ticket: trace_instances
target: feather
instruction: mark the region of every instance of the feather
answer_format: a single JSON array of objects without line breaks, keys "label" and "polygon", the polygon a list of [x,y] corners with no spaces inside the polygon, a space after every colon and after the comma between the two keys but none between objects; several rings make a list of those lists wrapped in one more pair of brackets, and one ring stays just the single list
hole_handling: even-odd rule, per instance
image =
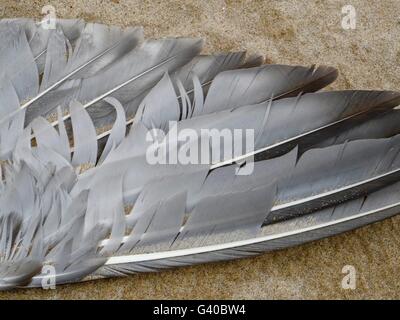
[{"label": "feather", "polygon": [[[20,101],[24,101],[35,95],[39,89],[38,83],[39,76],[32,52],[31,51],[24,31],[20,28],[14,28],[7,24],[0,28],[0,40],[2,44],[0,51],[0,63],[2,67],[0,82],[5,81],[11,82],[15,90]],[[3,119],[4,115],[0,118]]]},{"label": "feather", "polygon": [[[194,56],[198,54],[202,47],[202,41],[194,39],[185,39],[180,39],[149,40],[145,42],[137,49],[132,51],[112,66],[108,68],[103,72],[83,81],[79,90],[78,99],[80,101],[85,102],[84,107],[87,108],[94,105],[106,97],[111,95],[122,103],[126,103],[142,93],[145,87],[155,83],[166,70],[172,71],[190,61]],[[104,111],[100,108],[101,112],[94,110],[90,115],[95,122],[102,118],[101,123],[96,126],[102,126],[107,124],[107,119],[104,119]],[[67,120],[70,116],[66,115],[63,120]],[[137,84],[140,79],[140,85]]]},{"label": "feather", "polygon": [[[156,85],[146,97],[139,108],[136,119],[142,120],[148,128],[154,126],[159,129],[166,130],[166,125],[169,121],[182,119],[182,111],[178,111],[178,103],[177,99],[174,95],[170,82],[166,77]],[[321,68],[311,73],[309,69],[300,67],[274,66],[268,67],[262,67],[252,70],[253,74],[263,74],[264,78],[253,80],[253,86],[257,88],[263,86],[269,90],[263,90],[263,98],[260,100],[265,100],[274,95],[274,87],[270,87],[269,82],[276,73],[281,74],[292,74],[293,80],[289,81],[289,84],[285,84],[283,89],[277,94],[285,92],[285,96],[302,85],[298,84],[302,81],[308,85],[311,82],[319,82],[312,77],[317,75],[328,74],[337,71],[327,68]],[[196,103],[192,105],[196,106],[191,113],[190,117],[185,113],[184,118],[196,117],[200,115],[210,113],[210,118],[224,117],[230,114],[228,113],[214,115],[214,108],[202,106],[213,105],[215,98],[208,96],[204,104],[198,90],[198,94],[194,96]],[[230,78],[234,79],[242,75],[243,71],[232,71],[225,75],[225,79]],[[237,107],[239,103],[237,99],[233,99],[231,103],[226,104],[224,108],[231,109]],[[151,97],[166,96],[167,91],[170,100],[163,99],[162,103]],[[218,80],[214,86],[214,82],[211,87],[211,91],[216,91],[219,85]],[[146,108],[147,114],[151,114],[151,119],[146,120],[144,113]],[[254,98],[254,100],[249,100],[246,102],[257,103],[261,98]],[[100,135],[99,139],[105,139],[107,132]],[[159,119],[164,119],[162,125],[159,120],[155,120],[154,115]],[[234,115],[239,119],[241,115],[237,113]],[[163,105],[169,105],[173,104],[173,106],[167,108]],[[181,95],[185,94],[182,87],[181,87]],[[262,107],[257,111],[263,112]],[[203,122],[210,121],[204,118]],[[162,115],[159,110],[164,110]],[[249,92],[249,96],[255,96]],[[300,74],[305,75],[303,79]],[[243,108],[241,111],[246,112]],[[244,73],[246,77],[249,75]],[[215,101],[216,105],[219,101]],[[221,75],[225,74],[224,71]],[[216,108],[222,109],[217,106]]]},{"label": "feather", "polygon": [[[400,96],[397,92],[375,91],[343,91],[314,93],[333,81],[338,76],[335,68],[273,65],[260,66],[260,56],[245,58],[242,52],[198,57],[202,44],[200,40],[184,38],[141,41],[141,29],[122,29],[95,24],[82,24],[77,21],[59,22],[55,30],[45,32],[30,20],[0,21],[0,35],[8,45],[0,50],[0,64],[7,66],[0,79],[0,149],[2,154],[0,193],[0,289],[40,286],[46,275],[43,268],[50,264],[56,269],[56,284],[80,281],[94,277],[109,277],[198,263],[246,257],[273,249],[295,245],[355,228],[397,214],[399,205],[399,138],[395,122]],[[232,132],[239,129],[252,133],[253,144],[242,137],[221,143],[203,131]],[[197,156],[198,164],[187,159],[170,163],[178,155],[191,151]],[[169,157],[169,163],[151,163],[148,152]],[[5,65],[11,54],[16,54],[26,69],[20,71],[15,64]],[[43,118],[51,115],[57,107],[57,120]],[[182,141],[174,136],[186,133]],[[204,138],[206,149],[199,148]],[[232,152],[223,154],[227,146]],[[38,69],[43,80],[38,81]],[[255,154],[257,162],[249,160]]]},{"label": "feather", "polygon": [[[264,224],[274,222],[319,210],[324,207],[369,193],[398,180],[396,167],[398,151],[398,137],[386,140],[368,141],[356,141],[352,143],[320,150],[311,150],[304,155],[294,167],[295,157],[288,156],[288,166],[282,166],[283,160],[279,158],[276,162],[270,162],[263,169],[255,172],[258,178],[261,175],[257,172],[262,172],[263,181],[267,181],[273,178],[282,182],[277,195],[277,201],[284,202],[284,198],[291,200],[286,203],[273,206]],[[189,207],[193,208],[205,198],[214,196],[219,200],[218,190],[228,191],[233,182],[229,182],[229,177],[219,176],[223,171],[216,169],[217,178],[213,178],[213,174],[208,177],[206,181],[214,181],[202,183],[206,191],[194,192],[198,195]],[[355,157],[360,155],[364,162],[354,162]],[[244,186],[246,182],[239,179],[238,186]],[[159,201],[161,194],[169,195],[159,191],[156,197]],[[312,187],[304,189],[304,184]],[[276,175],[277,169],[282,171]],[[178,192],[173,188],[171,192]],[[243,201],[244,197],[237,197]],[[270,176],[268,180],[264,175]],[[233,173],[229,174],[234,177]]]},{"label": "feather", "polygon": [[[306,94],[295,100],[283,99],[276,102],[271,108],[271,112],[268,117],[268,121],[259,140],[255,151],[239,158],[238,160],[247,156],[259,155],[258,159],[267,159],[272,157],[281,155],[290,150],[297,145],[301,148],[304,145],[313,145],[320,141],[336,135],[338,129],[345,130],[353,125],[353,121],[361,118],[365,121],[378,114],[396,107],[400,102],[398,93],[394,92],[364,91],[341,91],[337,92],[323,92],[316,94]],[[267,142],[272,144],[266,147],[259,147]],[[289,127],[283,127],[283,121],[285,125]],[[301,127],[300,122],[305,124]]]},{"label": "feather", "polygon": [[[94,257],[95,243],[105,237],[104,229],[99,225],[85,236],[83,232],[83,225],[81,221],[86,210],[87,202],[87,193],[83,193],[76,198],[64,196],[62,202],[59,195],[67,195],[71,189],[71,185],[74,174],[71,167],[65,167],[59,170],[53,166],[44,166],[44,161],[39,158],[32,159],[36,167],[40,167],[40,177],[35,177],[30,186],[35,194],[33,208],[23,220],[17,212],[10,212],[9,217],[18,221],[18,226],[14,228],[18,236],[12,237],[7,232],[5,238],[1,234],[0,239],[6,239],[9,254],[0,263],[1,279],[1,288],[6,288],[24,285],[28,284],[34,275],[38,274],[44,265],[50,263],[56,267],[57,276],[66,279],[74,278],[78,274],[84,276],[86,270],[95,263],[98,268],[100,259],[104,264],[104,259]],[[16,200],[21,202],[26,198],[27,194],[20,194]],[[27,166],[26,174],[37,175]],[[5,198],[3,193],[0,201],[6,203],[11,199]],[[48,154],[48,149],[37,149],[40,153]],[[0,219],[9,216],[2,211]],[[65,213],[60,217],[59,212]]]},{"label": "feather", "polygon": [[215,77],[221,72],[235,69],[243,65],[245,58],[245,52],[237,52],[233,53],[210,55],[201,55],[197,56],[188,63],[173,74],[173,84],[180,80],[187,91],[193,89],[192,80],[193,75],[199,77],[200,82],[209,85]]},{"label": "feather", "polygon": [[305,214],[351,199],[360,197],[399,180],[399,162],[398,155],[400,151],[400,135],[392,138],[373,140],[358,140],[326,148],[309,150],[301,156],[291,174],[281,181],[277,198],[277,203],[272,209],[265,223],[269,223],[294,217],[300,214]]},{"label": "feather", "polygon": [[[24,44],[24,50],[20,50],[20,54],[27,52],[24,56],[23,63],[20,65],[28,66],[37,72],[32,72],[32,77],[24,77],[26,82],[31,79],[26,86],[29,90],[24,95],[19,96],[22,103],[21,109],[25,109],[32,105],[28,114],[28,120],[35,116],[35,110],[37,115],[43,115],[46,113],[41,112],[40,107],[35,108],[34,103],[69,80],[73,79],[77,79],[95,74],[106,66],[122,56],[136,46],[141,37],[141,32],[136,29],[129,29],[124,32],[117,28],[94,24],[87,24],[78,39],[74,50],[63,70],[56,68],[51,69],[52,76],[47,72],[45,77],[46,83],[46,89],[39,92],[39,83],[36,66],[33,59],[33,55],[28,46],[25,34],[20,29],[9,26],[8,34],[12,36],[14,32],[19,32],[20,41]],[[52,45],[51,54],[58,48],[60,49],[58,59],[65,59],[65,48],[61,45],[54,47]],[[51,33],[49,43],[51,45],[55,42],[54,38],[62,37],[60,28],[57,32]],[[12,74],[21,74],[19,70],[20,66],[16,64],[15,69],[18,70]],[[8,54],[2,53],[0,56],[7,58]],[[53,59],[49,59],[50,63],[54,64]],[[26,66],[23,70],[30,70]],[[20,81],[19,84],[24,84],[24,81]],[[48,82],[49,78],[54,81]],[[12,46],[7,46],[7,48],[12,48]],[[26,56],[29,52],[29,58]],[[4,121],[3,117],[0,121]]]},{"label": "feather", "polygon": [[[399,185],[397,183],[396,188],[384,189],[370,195],[368,205],[362,205],[363,198],[315,213],[311,216],[290,220],[272,225],[271,230],[266,229],[263,235],[255,238],[226,243],[193,248],[112,257],[104,265],[95,272],[96,276],[109,277],[127,275],[139,272],[154,272],[162,269],[208,262],[221,261],[247,257],[274,250],[290,247],[348,231],[396,215],[399,209],[398,194]],[[391,202],[385,203],[391,198]]]},{"label": "feather", "polygon": [[[244,55],[242,52],[213,55],[205,56],[207,55],[200,55],[195,57],[192,61],[178,69],[173,75],[173,79],[172,82],[174,85],[181,81],[187,93],[189,94],[193,92],[193,87],[192,76],[198,76],[201,81],[201,86],[205,91],[215,76],[215,75],[226,70],[238,68],[242,66]],[[152,86],[151,86],[136,98],[129,102],[126,108],[127,112],[127,117],[130,118],[126,123],[127,127],[130,127],[134,121],[134,116],[141,113],[129,111],[144,107],[143,99],[149,95],[152,90]],[[106,130],[98,135],[98,139],[100,150],[106,144],[108,137],[112,130]],[[178,100],[182,98],[179,96]]]},{"label": "feather", "polygon": [[343,144],[343,142],[364,139],[371,139],[388,138],[400,133],[400,128],[398,124],[400,123],[400,111],[397,109],[394,109],[384,112],[364,121],[363,120],[355,122],[353,126],[347,126],[347,128],[338,128],[339,133],[331,137],[329,137],[313,145],[304,144],[299,152],[302,153],[311,148],[321,148],[338,144]]},{"label": "feather", "polygon": [[[56,79],[61,77],[57,74],[63,71],[63,69],[69,69],[73,68],[77,59],[79,64],[80,58],[82,61],[82,57],[87,58],[87,56],[85,53],[85,47],[80,44],[84,42],[80,40],[86,36],[90,35],[95,37],[91,40],[96,47],[96,38],[102,39],[103,37],[105,27],[100,25],[94,24],[88,24],[81,33],[81,37],[77,41],[77,47],[71,55],[70,61],[64,61],[63,63],[59,57],[65,57],[65,45],[63,45],[62,32],[62,28],[58,28],[57,32],[53,32],[49,37],[49,41],[50,43],[53,39],[56,43],[60,43],[60,45],[54,45],[52,41],[51,50],[47,56],[48,60],[47,69],[51,70],[51,72],[45,72],[44,80],[41,86],[44,88],[50,86],[47,84],[49,78],[54,78]],[[302,74],[305,78],[309,77],[311,79],[310,83],[315,83],[319,82],[323,78],[330,78],[332,80],[335,78],[336,70],[327,68],[321,68],[317,69],[311,68],[310,71],[303,70],[299,66],[295,71],[287,74],[294,74],[293,78],[300,77],[301,72],[303,72]],[[51,93],[50,96],[57,97],[58,95],[62,95],[64,100],[63,104],[69,103],[69,100],[65,100],[65,95],[73,96],[77,96],[78,100],[83,101],[88,100],[88,97],[82,96],[82,92],[90,92],[94,91],[88,87],[85,90],[85,85],[87,82],[90,87],[91,79],[84,79],[84,81],[79,85],[80,89],[73,88],[73,91],[79,90],[80,93],[74,94],[68,90],[70,89],[57,90],[60,92],[49,92],[56,88],[53,84],[48,88],[44,90],[41,94],[46,95],[47,92]],[[123,89],[128,92],[128,88],[122,88],[121,89],[119,85],[112,89],[106,94],[100,94],[101,88],[99,92],[100,96],[94,98],[90,97],[92,100],[85,104],[85,108],[86,108],[96,103],[103,97],[114,92],[114,89],[120,92],[118,93],[122,95],[121,90]],[[114,71],[111,70],[121,70],[123,69],[125,73],[127,69],[122,67],[124,58],[126,61],[128,57],[123,57],[122,61],[120,61],[109,68],[105,72],[102,76],[107,77],[107,79],[113,78],[111,75]],[[232,55],[227,57],[223,62],[218,64],[224,66],[228,66],[239,63],[243,60],[242,54],[235,55],[237,56]],[[103,60],[109,61],[105,58],[110,58],[108,54],[103,57],[98,57],[99,61],[94,61],[90,64],[82,69],[86,70],[86,73],[90,74],[90,70],[87,69],[92,69],[96,66],[102,65]],[[40,114],[46,114],[51,111],[50,109],[55,108],[54,103],[50,103],[46,100],[41,102],[45,105],[39,106]],[[96,126],[100,126],[104,125],[110,121],[104,118],[105,115],[103,110],[100,116],[103,120],[97,120],[95,115],[91,111],[90,115],[94,118]],[[38,114],[34,112],[35,106],[31,106],[27,115],[26,123],[30,122],[33,117]],[[278,77],[281,72],[284,75],[283,80],[287,76],[283,73],[290,71],[290,68],[286,71],[284,66],[280,67],[281,71],[279,71],[279,66],[271,71],[271,76],[275,69],[279,72],[275,72],[277,77]],[[204,65],[210,64],[210,62],[204,62],[204,58],[202,63],[196,63],[195,61],[194,66],[201,70]],[[58,67],[51,67],[52,63],[51,55],[55,57],[55,62]],[[73,72],[69,77],[78,77],[82,73],[81,69],[76,76]],[[95,79],[101,77],[100,75],[96,75],[93,79],[92,83],[97,82]],[[254,58],[253,64],[257,64],[260,58]],[[180,76],[184,77],[185,73],[187,75],[189,71],[183,71]],[[118,32],[111,28],[109,32],[113,34]],[[139,52],[135,52],[134,56],[140,56],[140,50],[137,51]],[[303,86],[304,88],[307,87],[308,79]],[[193,71],[193,68],[188,68],[185,70],[191,70],[189,73]],[[208,77],[209,79],[211,75],[209,71],[207,71]],[[123,97],[119,95],[119,99],[124,101]],[[214,68],[212,69],[218,71],[220,68]],[[103,106],[101,109],[105,110],[108,109]],[[98,85],[96,85],[95,90],[98,90]],[[145,83],[144,79],[142,79],[141,83]],[[66,119],[70,116],[68,115],[63,118]],[[118,72],[120,79],[121,72]],[[57,121],[52,124],[57,125]],[[293,82],[290,78],[289,83]],[[49,108],[49,110],[45,111],[46,108]],[[217,63],[212,61],[214,65]],[[69,79],[64,79],[65,82]],[[121,46],[123,49],[124,47],[122,44]],[[98,66],[96,70],[100,69]],[[56,101],[60,101],[59,100],[55,98]],[[102,41],[106,43],[108,41]],[[61,48],[58,50],[55,48]],[[143,50],[147,50],[144,47]],[[60,50],[62,52],[56,52]],[[65,88],[67,86],[61,86]],[[42,97],[38,97],[38,101],[39,99]],[[109,111],[105,112],[109,114]],[[301,84],[299,87],[302,88]],[[58,38],[60,40],[57,42]],[[305,71],[309,74],[305,73]],[[128,85],[128,83],[124,85]],[[34,102],[30,102],[31,104]],[[81,45],[83,48],[82,50]],[[55,52],[52,54],[50,53]],[[106,89],[102,90],[105,91]],[[101,123],[97,122],[100,121]]]},{"label": "feather", "polygon": [[42,146],[50,148],[54,150],[68,159],[69,151],[69,144],[67,147],[64,140],[50,124],[50,123],[43,118],[39,117],[32,121],[31,126],[35,136],[36,142],[38,146]]},{"label": "feather", "polygon": [[[10,155],[14,149],[16,145],[18,137],[22,135],[25,112],[20,112],[12,117],[9,121],[0,126],[0,159],[7,159]],[[19,109],[19,101],[17,93],[12,83],[8,80],[4,80],[0,85],[0,93],[1,97],[0,102],[0,117],[4,115],[6,116],[9,114],[14,112]]]},{"label": "feather", "polygon": [[[41,74],[44,70],[49,38],[55,29],[43,27],[43,23],[36,23],[29,19],[24,19],[19,18],[15,19],[4,19],[0,20],[0,28],[9,26],[22,28],[25,31],[26,37],[38,68],[38,69]],[[55,21],[56,25],[56,29],[62,28],[61,29],[70,42],[74,44],[79,37],[85,25],[84,21],[79,19],[58,19]]]},{"label": "feather", "polygon": [[336,69],[328,67],[310,68],[285,66],[281,65],[265,65],[267,66],[241,70],[239,71],[229,71],[222,73],[217,76],[210,89],[204,106],[205,110],[212,109],[214,112],[241,106],[257,104],[273,97],[278,98],[295,96],[302,92],[311,92],[319,90],[335,80],[337,76]]},{"label": "feather", "polygon": [[[272,97],[275,100],[281,97],[296,95],[299,91],[308,92],[312,92],[321,88],[335,80],[337,73],[336,69],[327,67],[311,68],[296,66],[295,67],[278,65],[264,66],[252,69],[250,74],[245,70],[240,70],[220,73],[215,84],[212,80],[218,72],[235,67],[237,68],[242,59],[242,54],[224,56],[223,62],[218,62],[223,57],[219,56],[212,57],[206,56],[202,56],[194,60],[175,74],[172,81],[174,85],[178,81],[182,81],[182,86],[189,95],[193,92],[193,82],[187,78],[192,74],[197,76],[203,89],[207,92],[206,88],[211,84],[211,92],[220,90],[219,86],[224,84],[225,79],[230,79],[230,81],[243,76],[249,78],[253,75],[257,75],[252,85],[254,92],[262,87],[262,98],[254,98],[254,100],[248,100],[247,103],[254,104],[261,100],[266,100]],[[214,112],[223,107],[201,108],[202,102],[195,105],[197,105],[191,117]],[[238,106],[244,106],[244,104],[236,99],[232,99],[231,103],[225,105],[225,109],[232,109]],[[107,131],[99,135],[99,139],[105,140],[110,131]],[[156,88],[152,89],[146,97],[147,99],[152,92],[162,88],[160,83]],[[209,105],[214,104],[212,95],[204,104]],[[251,97],[256,97],[249,90],[246,96]],[[182,90],[178,90],[180,93],[178,100],[182,98]],[[129,125],[134,122],[131,120],[126,123]],[[220,67],[216,69],[214,64],[218,64]],[[139,114],[143,111],[139,106]],[[174,108],[168,108],[169,113]],[[232,66],[232,60],[236,62]],[[210,68],[213,72],[209,72]],[[178,120],[177,116],[174,120]]]},{"label": "feather", "polygon": [[97,146],[96,133],[95,128],[88,114],[84,109],[80,103],[76,102],[72,102],[70,106],[71,117],[73,120],[72,125],[73,123],[74,139],[75,143],[74,150],[74,154],[72,160],[72,165],[81,165],[85,164],[94,165],[97,159]]},{"label": "feather", "polygon": [[[308,130],[311,134],[324,125],[337,121],[341,116],[345,119],[353,114],[357,114],[369,108],[387,108],[393,105],[393,93],[365,92],[342,92],[322,93],[306,95],[299,99],[291,98],[279,100],[272,104],[267,126],[262,120],[269,107],[270,103],[240,108],[229,111],[197,117],[179,122],[177,130],[178,133],[188,129],[199,131],[206,129],[255,129],[261,138],[256,146],[257,149],[266,150],[271,145],[279,145],[277,139],[292,141],[291,137],[287,139],[288,134],[301,137],[306,135],[300,130]],[[102,165],[86,172],[80,178],[73,192],[77,193],[92,186],[103,184],[113,176],[121,174],[125,175],[123,190],[125,202],[134,203],[145,185],[150,181],[163,177],[173,176],[180,172],[190,173],[197,170],[201,170],[201,166],[197,165],[168,165],[148,164],[146,156],[146,144],[141,151],[138,155],[137,149],[127,149],[125,154],[119,149],[114,150],[113,154],[118,153],[118,156],[109,155],[114,161],[109,160]],[[215,169],[232,162],[232,153],[225,154],[221,145],[212,143],[210,153],[223,155],[223,159],[216,159],[211,168]],[[310,109],[315,115],[315,120],[309,123],[310,116],[305,116],[307,109],[312,107],[316,110]],[[178,153],[181,146],[177,144],[168,155]],[[293,124],[289,131],[283,126],[289,122]],[[284,115],[288,113],[291,114],[290,121]],[[300,108],[298,112],[293,112],[293,107]],[[243,153],[239,158],[248,155]],[[172,85],[169,92],[173,92]],[[369,106],[364,102],[368,101]],[[165,138],[167,142],[169,136]],[[132,155],[131,150],[135,150]]]},{"label": "feather", "polygon": [[[112,105],[116,110],[117,115],[116,120],[113,126],[112,130],[110,130],[110,135],[103,150],[100,158],[98,163],[102,163],[112,149],[118,147],[125,137],[126,131],[126,118],[123,106],[119,102],[119,101],[111,97],[107,97],[109,98],[105,98],[105,101]],[[99,140],[97,136],[97,140]]]},{"label": "feather", "polygon": [[296,218],[264,227],[262,233],[259,237],[226,243],[157,252],[116,256],[109,259],[103,267],[96,271],[96,275],[105,277],[127,275],[132,273],[157,271],[166,268],[188,265],[213,261],[220,261],[246,257],[273,250],[280,249],[316,240],[366,225],[397,214],[400,206],[398,195],[400,184],[396,183],[363,197],[316,212],[311,215]]},{"label": "feather", "polygon": [[[76,44],[75,48],[68,60],[64,62],[64,68],[52,68],[50,74],[46,74],[45,89],[21,106],[22,109],[30,107],[27,116],[27,124],[33,118],[39,115],[46,115],[56,107],[59,101],[57,94],[54,90],[61,86],[61,91],[64,87],[72,98],[79,97],[78,91],[81,85],[80,82],[86,82],[82,79],[89,79],[105,69],[115,61],[119,61],[141,41],[142,33],[140,29],[130,29],[123,31],[114,27],[110,28],[106,26],[97,24],[87,24]],[[61,45],[53,46],[51,50],[55,51],[53,55],[57,59],[65,59],[65,46]],[[56,41],[56,37],[60,37],[60,33],[56,32],[51,35],[49,45]],[[50,57],[47,62],[54,64]],[[48,97],[50,92],[50,99],[45,99],[42,97]],[[48,79],[54,80],[47,83]]]}]

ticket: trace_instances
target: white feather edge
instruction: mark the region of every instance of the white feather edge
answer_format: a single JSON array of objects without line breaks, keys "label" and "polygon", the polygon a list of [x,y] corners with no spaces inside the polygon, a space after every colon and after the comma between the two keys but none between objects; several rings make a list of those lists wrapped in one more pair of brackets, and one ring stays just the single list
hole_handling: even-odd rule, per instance
[{"label": "white feather edge", "polygon": [[[344,218],[334,220],[329,222],[321,223],[312,226],[300,228],[290,231],[243,240],[194,248],[174,250],[151,253],[129,255],[112,257],[106,260],[105,264],[91,274],[78,281],[80,282],[89,281],[101,278],[105,278],[128,275],[139,271],[126,272],[124,265],[133,265],[138,264],[136,270],[155,271],[163,267],[152,269],[140,266],[141,263],[155,263],[170,259],[188,258],[205,254],[211,254],[225,251],[225,250],[245,248],[254,245],[260,245],[274,241],[297,236],[302,235],[312,234],[297,243],[298,245],[330,236],[326,234],[317,231],[336,226],[338,227],[345,222],[344,229],[334,235],[379,221],[385,218],[391,217],[397,214],[400,205],[400,201],[395,203]],[[250,252],[242,257],[254,255],[280,248],[288,247],[294,245],[289,241],[285,244],[281,244],[277,246],[265,247],[261,250]],[[24,288],[40,286],[42,280],[46,280],[49,276],[34,276],[31,283]],[[366,222],[361,221],[350,226],[345,223],[365,218],[380,212],[381,216],[371,219]],[[181,266],[199,263],[225,260],[227,259],[208,259],[210,260],[191,261],[191,263],[176,264]],[[123,269],[118,270],[119,266]]]},{"label": "white feather edge", "polygon": [[137,254],[133,255],[117,256],[109,258],[105,264],[107,266],[130,263],[151,261],[172,258],[187,256],[230,249],[237,248],[260,243],[289,237],[337,225],[370,216],[370,215],[395,208],[400,205],[400,201],[396,203],[362,213],[356,214],[348,217],[314,225],[309,227],[305,227],[286,232],[258,237],[250,239],[221,244],[212,245],[201,247],[185,249],[166,251],[153,253]]}]

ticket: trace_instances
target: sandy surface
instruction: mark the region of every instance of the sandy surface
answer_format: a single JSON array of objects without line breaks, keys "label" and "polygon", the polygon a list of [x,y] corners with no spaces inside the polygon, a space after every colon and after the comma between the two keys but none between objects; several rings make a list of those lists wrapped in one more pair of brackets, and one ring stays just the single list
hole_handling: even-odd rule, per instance
[{"label": "sandy surface", "polygon": [[[73,1],[51,0],[59,17],[80,17],[87,20],[119,25],[144,25],[147,37],[176,36],[198,36],[206,39],[208,51],[240,50],[245,49],[267,55],[268,62],[294,64],[327,64],[337,67],[340,72],[339,80],[330,88],[339,89],[400,89],[400,0],[347,0],[343,1],[323,0],[286,1],[212,0],[205,1],[127,0],[101,0]],[[153,298],[207,298],[304,298],[400,298],[400,266],[398,262],[400,255],[400,216],[347,234],[246,260],[190,267],[154,274],[147,274],[60,287],[56,291],[26,290],[0,293],[0,298],[38,298],[61,299],[84,298],[88,299]],[[40,18],[41,7],[51,1],[28,0],[22,1],[0,0],[0,16],[6,17],[27,16]],[[346,4],[353,4],[357,11],[357,30],[346,31],[341,28],[341,7]],[[344,265],[353,265],[357,272],[357,287],[354,291],[341,289],[342,269]]]}]

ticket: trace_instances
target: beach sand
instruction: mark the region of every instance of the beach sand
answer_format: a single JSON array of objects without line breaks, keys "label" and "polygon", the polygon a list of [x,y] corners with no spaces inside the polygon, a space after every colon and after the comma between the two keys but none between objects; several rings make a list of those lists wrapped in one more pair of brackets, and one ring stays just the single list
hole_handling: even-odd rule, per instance
[{"label": "beach sand", "polygon": [[[134,25],[144,25],[146,37],[183,36],[203,37],[206,41],[206,51],[246,50],[266,55],[268,63],[297,64],[303,65],[326,64],[338,68],[340,73],[339,80],[328,89],[400,89],[400,0],[347,0],[343,1],[323,0],[286,1],[212,0],[207,1],[125,0],[50,1],[28,0],[22,1],[0,0],[0,17],[41,17],[41,7],[50,3],[55,7],[57,16],[65,18],[83,18],[87,20],[123,26]],[[57,290],[19,290],[0,293],[0,298],[45,299],[200,299],[270,299],[283,298],[287,299],[368,298],[400,298],[400,216],[342,235],[289,249],[283,250],[244,260],[187,267],[159,273],[134,275],[126,278],[110,279],[57,287]],[[357,12],[356,30],[345,30],[341,28],[342,6],[352,4]],[[347,264],[356,268],[357,280],[355,290],[345,290],[341,288],[342,269]]]}]

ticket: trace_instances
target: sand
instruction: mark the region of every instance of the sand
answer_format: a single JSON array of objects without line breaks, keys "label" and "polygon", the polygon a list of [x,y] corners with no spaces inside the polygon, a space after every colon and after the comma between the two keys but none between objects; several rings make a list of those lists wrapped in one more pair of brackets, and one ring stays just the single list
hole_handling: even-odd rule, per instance
[{"label": "sand", "polygon": [[[265,1],[225,0],[191,1],[104,0],[70,1],[52,0],[51,4],[56,8],[58,17],[71,18],[80,17],[87,20],[124,26],[142,24],[148,37],[178,36],[196,36],[206,39],[206,51],[244,50],[265,54],[269,63],[300,64],[327,64],[338,68],[340,72],[339,80],[328,89],[399,89],[400,81],[400,0],[344,0]],[[400,298],[400,269],[398,261],[400,256],[400,216],[339,236],[245,260],[188,267],[154,274],[144,274],[117,279],[111,279],[59,287],[55,290],[22,290],[0,293],[0,298],[47,299],[183,299],[187,298],[204,299],[254,298],[258,299],[295,298],[307,299],[348,298]],[[42,6],[49,1],[29,0],[21,1],[0,0],[0,16],[5,17],[27,16],[39,18]],[[351,3],[357,11],[357,25],[355,30],[343,30],[341,26],[341,7]],[[355,290],[345,290],[341,288],[342,269],[346,264],[356,267],[357,279]]]}]

